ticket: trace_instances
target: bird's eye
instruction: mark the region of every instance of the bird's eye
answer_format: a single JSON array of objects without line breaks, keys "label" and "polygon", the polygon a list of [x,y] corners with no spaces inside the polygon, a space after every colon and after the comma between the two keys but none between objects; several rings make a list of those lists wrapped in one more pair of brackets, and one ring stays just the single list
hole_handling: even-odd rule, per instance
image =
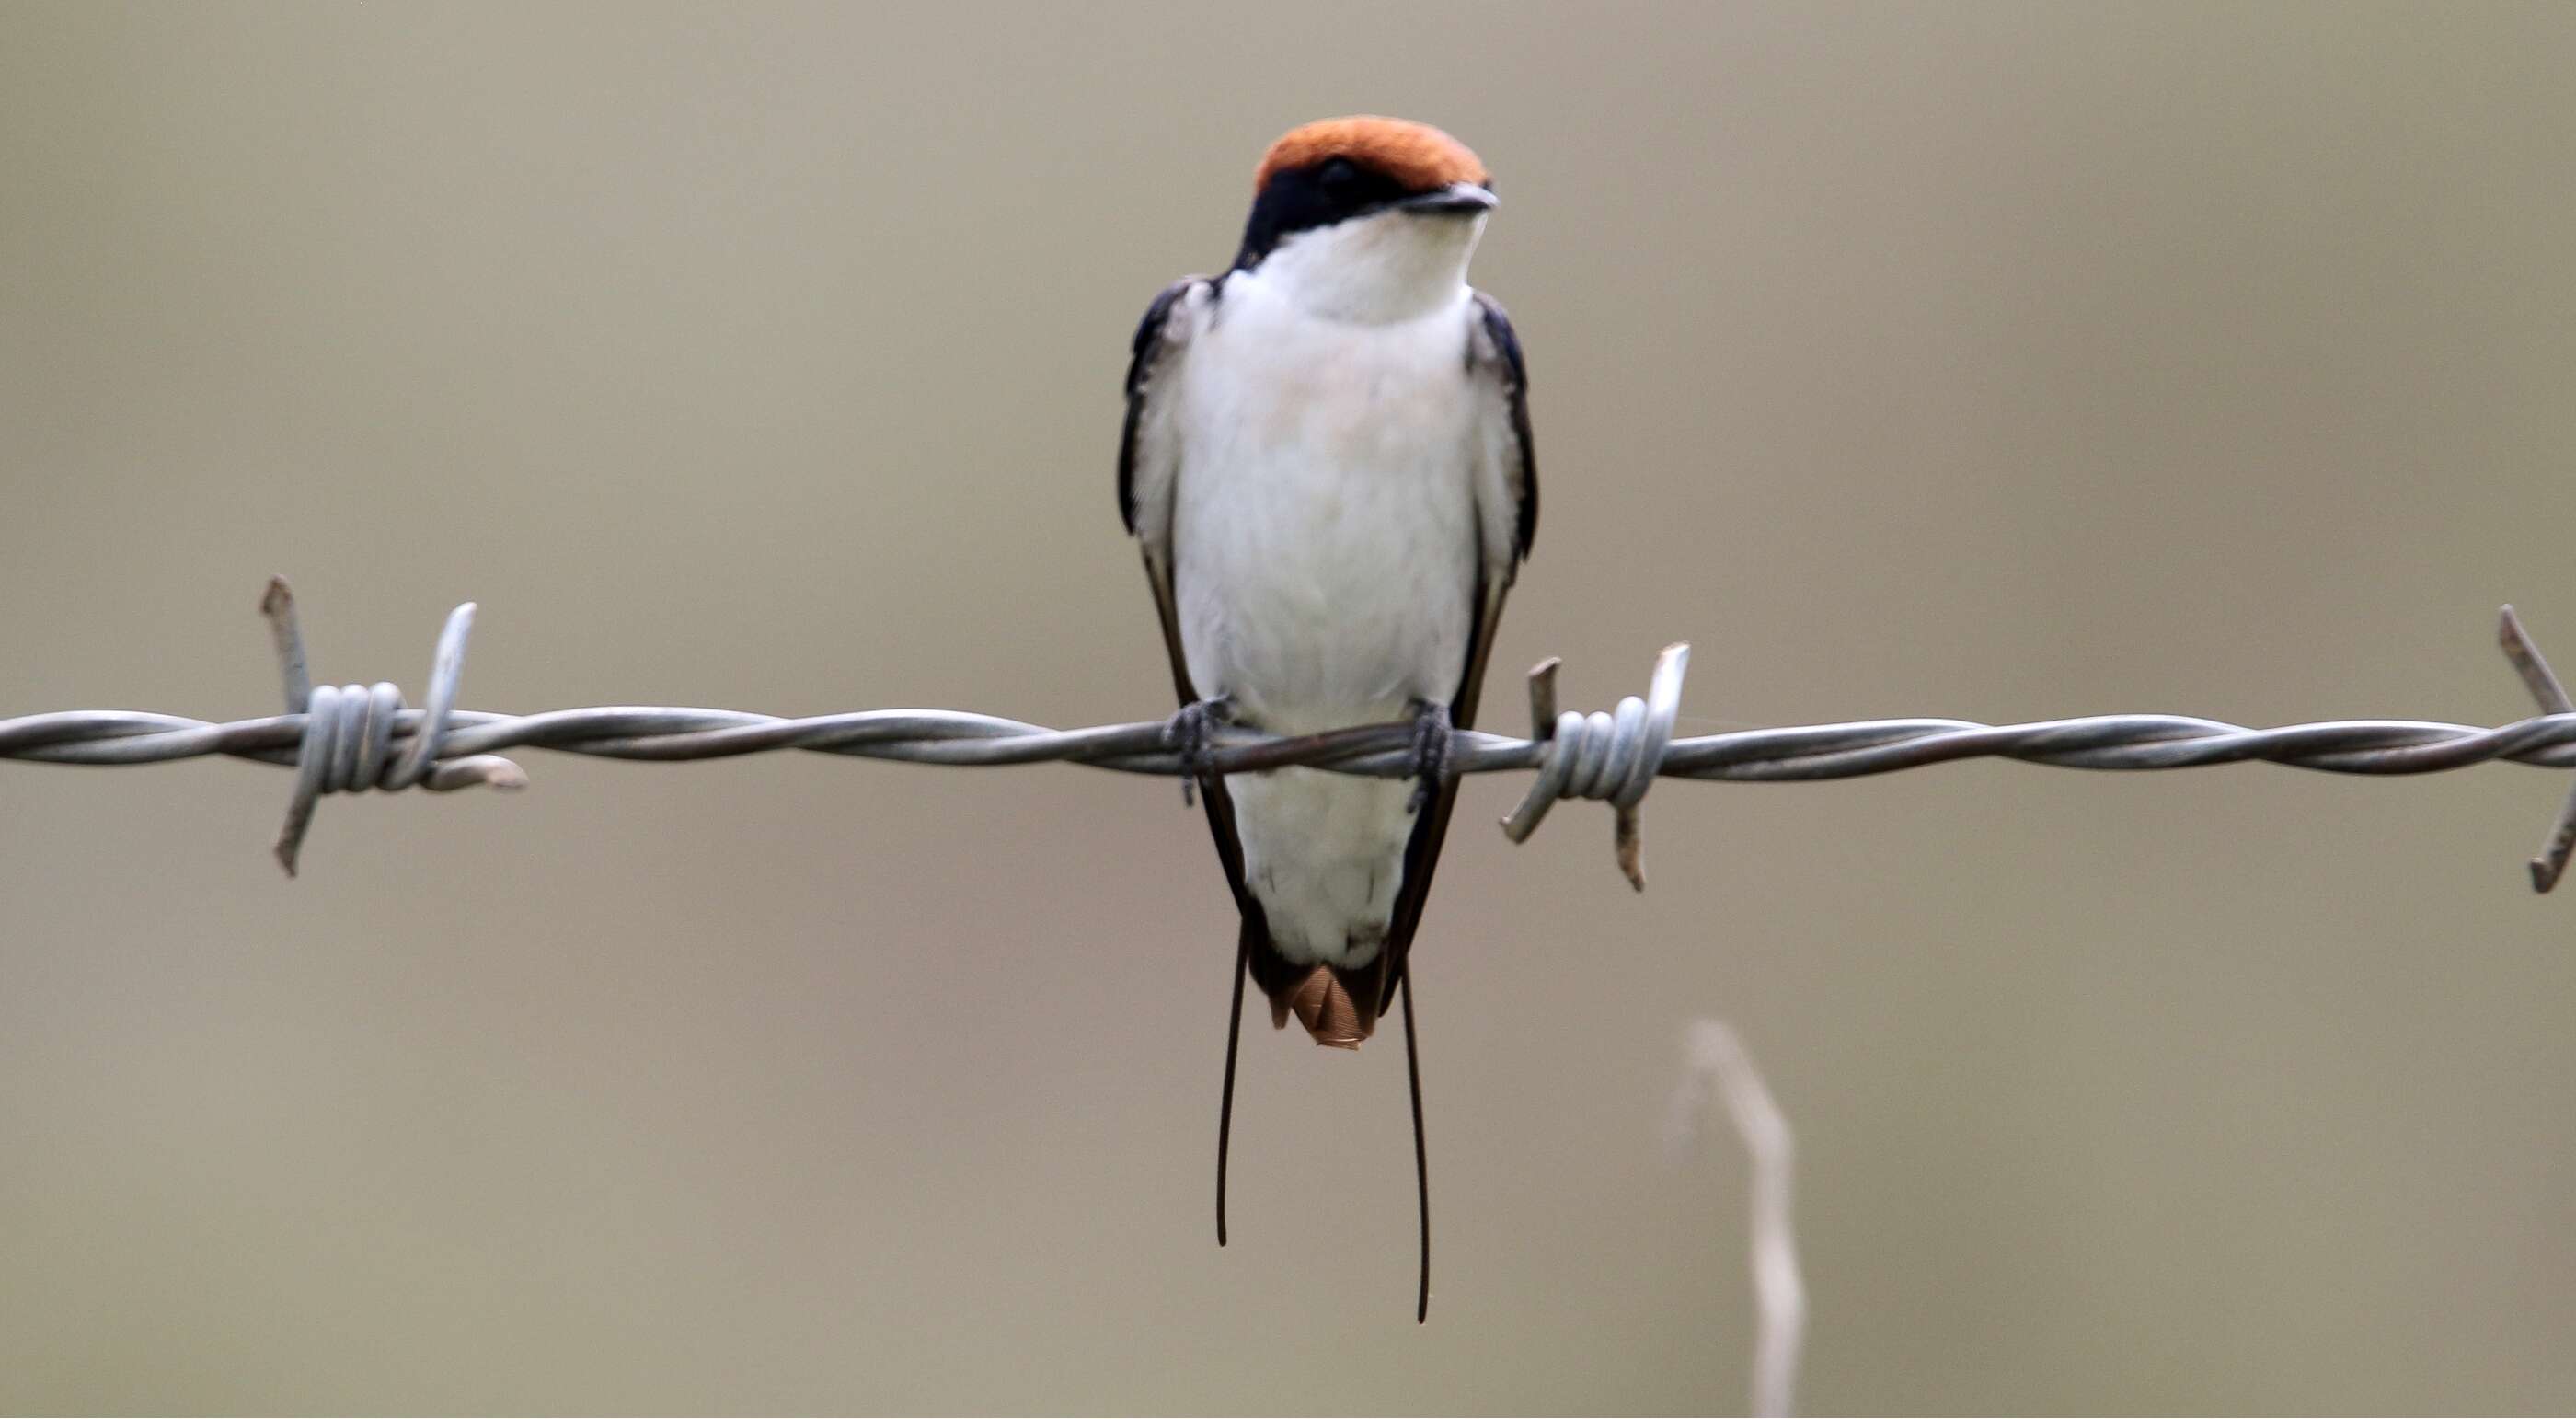
[{"label": "bird's eye", "polygon": [[1359,176],[1357,166],[1346,157],[1334,157],[1323,164],[1319,174],[1319,181],[1329,189],[1347,189]]}]

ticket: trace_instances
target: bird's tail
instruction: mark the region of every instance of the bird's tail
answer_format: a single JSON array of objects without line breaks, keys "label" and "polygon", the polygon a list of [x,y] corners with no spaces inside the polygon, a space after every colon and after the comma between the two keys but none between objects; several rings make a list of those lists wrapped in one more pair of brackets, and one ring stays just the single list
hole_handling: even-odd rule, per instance
[{"label": "bird's tail", "polygon": [[1259,982],[1272,1007],[1274,1028],[1282,1028],[1293,1013],[1318,1045],[1355,1050],[1371,1035],[1386,1004],[1401,990],[1415,1154],[1420,1256],[1416,1322],[1426,1320],[1429,1294],[1429,1237],[1427,1172],[1419,1065],[1415,1048],[1409,981],[1398,952],[1384,949],[1369,965],[1356,968],[1287,962],[1273,947],[1258,908],[1245,912],[1234,980],[1220,1118],[1217,1179],[1218,1241],[1226,1244],[1226,1186],[1233,1094],[1246,975]]},{"label": "bird's tail", "polygon": [[1290,963],[1272,947],[1265,932],[1247,932],[1245,959],[1251,977],[1260,985],[1271,1006],[1274,1028],[1284,1028],[1292,1014],[1320,1046],[1355,1050],[1372,1036],[1391,993],[1391,953],[1383,951],[1369,963],[1355,968],[1325,963]]}]

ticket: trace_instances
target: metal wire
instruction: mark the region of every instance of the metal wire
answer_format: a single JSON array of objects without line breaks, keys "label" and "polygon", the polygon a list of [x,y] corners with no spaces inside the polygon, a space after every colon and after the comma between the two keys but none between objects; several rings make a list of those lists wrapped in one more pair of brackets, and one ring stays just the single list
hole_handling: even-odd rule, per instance
[{"label": "metal wire", "polygon": [[[261,605],[272,621],[289,713],[223,723],[141,711],[75,710],[0,719],[0,759],[118,767],[219,755],[300,768],[278,856],[290,873],[315,801],[331,791],[523,787],[526,775],[496,751],[523,747],[638,761],[703,760],[790,749],[920,764],[986,766],[1060,761],[1137,774],[1250,773],[1294,765],[1363,776],[1406,777],[1418,771],[1411,723],[1368,725],[1288,738],[1218,725],[1196,757],[1175,748],[1165,720],[1061,730],[963,710],[888,709],[795,718],[688,706],[601,706],[520,715],[453,709],[473,604],[451,613],[434,660],[427,710],[406,709],[393,685],[310,688],[291,591],[278,579]],[[1526,839],[1560,797],[1608,800],[1617,811],[1620,867],[1641,887],[1636,809],[1655,777],[1782,783],[1851,778],[1987,756],[2062,768],[2141,772],[2259,761],[2336,774],[2415,775],[2496,761],[2576,769],[2576,709],[2508,606],[2502,610],[2501,644],[2545,713],[2491,728],[2432,721],[2355,719],[2258,729],[2186,715],[2116,714],[2002,725],[1938,718],[1886,719],[1671,738],[1689,647],[1670,646],[1659,656],[1649,697],[1625,699],[1613,714],[1557,713],[1552,659],[1531,672],[1532,737],[1459,730],[1446,764],[1458,775],[1536,769],[1539,776],[1502,828],[1515,843]],[[2571,795],[2545,851],[2530,864],[2535,890],[2549,891],[2576,848],[2576,795]]]}]

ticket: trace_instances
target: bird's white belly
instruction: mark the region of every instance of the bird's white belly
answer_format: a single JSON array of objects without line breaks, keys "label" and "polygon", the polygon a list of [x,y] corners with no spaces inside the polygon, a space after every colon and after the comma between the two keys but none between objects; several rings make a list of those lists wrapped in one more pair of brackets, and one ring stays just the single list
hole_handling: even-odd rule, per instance
[{"label": "bird's white belly", "polygon": [[[1313,320],[1257,288],[1230,291],[1187,366],[1173,540],[1175,581],[1187,667],[1200,694],[1229,696],[1244,720],[1275,732],[1297,733],[1401,717],[1414,699],[1447,703],[1464,672],[1476,584],[1477,528],[1472,487],[1475,401],[1466,375],[1463,310],[1387,326]],[[1390,918],[1413,820],[1410,783],[1294,770],[1229,778],[1248,884],[1264,905],[1274,946],[1290,960],[1362,965],[1376,955]]]}]

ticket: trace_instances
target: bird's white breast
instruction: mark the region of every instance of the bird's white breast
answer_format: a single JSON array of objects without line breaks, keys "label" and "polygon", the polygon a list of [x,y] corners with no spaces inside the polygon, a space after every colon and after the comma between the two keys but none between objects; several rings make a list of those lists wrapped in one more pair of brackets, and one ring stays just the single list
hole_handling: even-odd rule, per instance
[{"label": "bird's white breast", "polygon": [[[1324,319],[1265,285],[1258,270],[1233,275],[1195,333],[1181,383],[1173,535],[1174,575],[1187,668],[1201,695],[1229,695],[1248,722],[1287,734],[1400,717],[1411,700],[1449,701],[1465,668],[1477,577],[1478,533],[1473,484],[1478,406],[1466,371],[1468,292],[1417,317],[1381,324]],[[1412,820],[1409,783],[1290,770],[1230,779],[1249,884],[1263,902],[1275,944],[1287,957],[1361,964],[1374,956],[1390,916]]]}]

